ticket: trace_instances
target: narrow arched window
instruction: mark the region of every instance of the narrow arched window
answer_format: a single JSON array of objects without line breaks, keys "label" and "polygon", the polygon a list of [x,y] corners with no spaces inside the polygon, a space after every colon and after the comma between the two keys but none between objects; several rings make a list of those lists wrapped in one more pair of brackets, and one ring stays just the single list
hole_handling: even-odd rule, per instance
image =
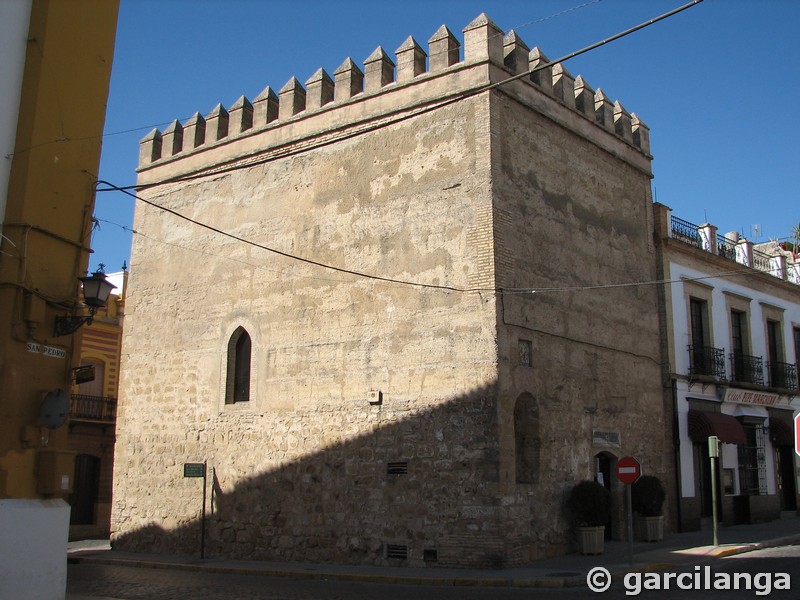
[{"label": "narrow arched window", "polygon": [[250,336],[244,328],[239,327],[230,338],[228,346],[226,400],[228,404],[250,401],[251,358],[252,346]]}]

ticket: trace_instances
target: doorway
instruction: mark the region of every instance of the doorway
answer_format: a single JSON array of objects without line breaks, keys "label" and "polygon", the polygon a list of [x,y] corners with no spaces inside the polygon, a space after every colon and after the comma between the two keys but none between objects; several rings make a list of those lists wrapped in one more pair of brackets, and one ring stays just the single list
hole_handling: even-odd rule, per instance
[{"label": "doorway", "polygon": [[71,512],[70,525],[90,525],[94,524],[99,491],[100,469],[100,459],[94,456],[86,454],[81,454],[75,457],[75,469],[73,487],[73,492],[70,497]]},{"label": "doorway", "polygon": [[613,467],[616,461],[616,457],[606,452],[601,452],[594,456],[595,468],[595,479],[605,487],[609,491],[611,499],[611,509],[609,512],[609,520],[606,524],[605,529],[605,539],[610,541],[613,537],[612,524],[614,512],[613,505],[613,494],[611,494],[611,490]]},{"label": "doorway", "polygon": [[782,511],[797,511],[797,497],[796,482],[794,466],[794,449],[790,446],[775,446],[775,459],[777,479],[778,494],[780,499],[780,507]]},{"label": "doorway", "polygon": [[[694,444],[694,463],[695,485],[700,502],[700,514],[701,518],[711,518],[713,513],[712,506],[712,486],[710,458],[708,456],[708,447],[704,444]],[[722,502],[723,488],[721,487],[720,468],[720,463],[719,458],[714,458],[715,464],[715,474],[717,494],[717,513],[721,519],[722,513]]]}]

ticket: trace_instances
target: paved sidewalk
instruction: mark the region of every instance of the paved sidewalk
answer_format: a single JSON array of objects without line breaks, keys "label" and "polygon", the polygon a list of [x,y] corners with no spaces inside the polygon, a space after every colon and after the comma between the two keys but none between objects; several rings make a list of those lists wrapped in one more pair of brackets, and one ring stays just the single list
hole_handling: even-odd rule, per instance
[{"label": "paved sidewalk", "polygon": [[[712,546],[712,532],[708,530],[667,535],[660,543],[634,542],[631,548],[627,542],[607,541],[603,555],[589,556],[574,554],[532,563],[526,566],[506,569],[479,569],[379,567],[302,563],[263,562],[209,558],[131,553],[111,550],[107,541],[70,542],[68,554],[70,562],[78,562],[244,574],[258,574],[281,577],[431,585],[543,587],[568,587],[585,585],[587,573],[595,567],[604,567],[615,577],[631,571],[657,571],[685,565],[697,565],[712,559],[769,547],[800,543],[800,516],[784,514],[783,518],[765,524],[743,525],[719,528],[719,546]],[[78,600],[68,594],[67,600]]]}]

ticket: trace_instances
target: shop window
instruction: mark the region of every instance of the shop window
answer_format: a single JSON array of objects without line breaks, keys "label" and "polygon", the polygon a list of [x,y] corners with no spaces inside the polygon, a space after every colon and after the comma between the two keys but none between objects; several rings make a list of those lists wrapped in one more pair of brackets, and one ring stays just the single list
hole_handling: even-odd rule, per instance
[{"label": "shop window", "polygon": [[767,493],[766,478],[766,460],[765,437],[763,421],[759,420],[741,419],[746,438],[746,443],[738,445],[739,481],[741,495],[763,495]]}]

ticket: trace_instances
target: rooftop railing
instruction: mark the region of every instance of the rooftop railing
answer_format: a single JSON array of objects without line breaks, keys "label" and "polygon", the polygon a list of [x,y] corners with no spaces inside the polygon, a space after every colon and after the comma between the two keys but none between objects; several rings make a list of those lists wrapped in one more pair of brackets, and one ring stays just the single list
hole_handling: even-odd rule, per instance
[{"label": "rooftop railing", "polygon": [[671,215],[670,220],[670,237],[683,243],[687,244],[723,258],[796,284],[800,284],[800,263],[793,260],[794,255],[787,259],[784,254],[771,255],[753,247],[752,243],[744,239],[736,239],[736,236],[724,236],[716,233],[716,227],[709,225],[700,226]]},{"label": "rooftop railing", "polygon": [[701,238],[699,232],[699,227],[687,221],[677,218],[679,217],[672,216],[672,220],[671,227],[672,237],[688,244],[698,247],[702,247]]}]

